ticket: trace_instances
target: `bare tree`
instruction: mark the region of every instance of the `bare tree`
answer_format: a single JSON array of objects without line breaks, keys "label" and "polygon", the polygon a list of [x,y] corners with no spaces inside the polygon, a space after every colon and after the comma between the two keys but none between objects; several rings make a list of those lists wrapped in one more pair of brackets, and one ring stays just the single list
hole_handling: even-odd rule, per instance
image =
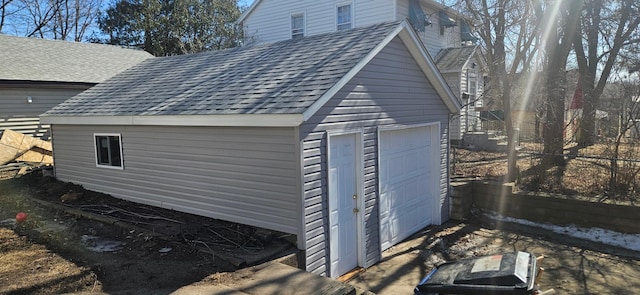
[{"label": "bare tree", "polygon": [[636,0],[617,0],[613,1],[595,0],[585,0],[585,5],[578,28],[578,34],[575,34],[574,47],[581,79],[582,90],[584,99],[583,116],[580,127],[578,142],[580,146],[588,146],[594,144],[596,132],[595,127],[596,110],[599,100],[608,81],[619,55],[627,48],[640,42],[640,34],[638,30],[640,23],[640,3]]},{"label": "bare tree", "polygon": [[505,123],[508,140],[508,164],[507,181],[513,181],[517,173],[516,161],[517,157],[515,148],[517,139],[515,134],[511,108],[514,80],[518,73],[530,71],[536,54],[538,37],[536,33],[540,27],[541,9],[539,1],[533,0],[464,0],[464,10],[480,23],[476,29],[485,47],[487,61],[489,66],[489,74],[492,84],[490,90],[490,96],[498,99],[502,106],[505,116]]},{"label": "bare tree", "polygon": [[566,68],[568,59],[572,46],[584,0],[550,0],[545,3],[544,23],[542,40],[544,43],[546,59],[544,71],[546,79],[547,92],[546,113],[544,124],[544,149],[543,166],[555,166],[564,165],[563,147],[564,143],[564,118],[565,98],[567,89],[566,74]]},{"label": "bare tree", "polygon": [[13,28],[14,34],[30,37],[65,40],[70,40],[79,42],[83,40],[90,27],[96,24],[96,20],[103,0],[0,0],[3,5],[0,10],[0,29],[2,29],[1,25],[7,25]]},{"label": "bare tree", "polygon": [[55,15],[48,27],[53,35],[53,39],[68,40],[72,40],[77,42],[81,42],[90,26],[94,24],[99,14],[99,9],[102,4],[102,0],[61,0],[60,7],[56,10]]},{"label": "bare tree", "polygon": [[0,0],[0,33],[1,31],[2,33],[5,22],[5,20],[9,12],[10,4],[14,1],[12,0]]},{"label": "bare tree", "polygon": [[44,38],[49,34],[48,27],[56,15],[60,7],[63,0],[21,0],[24,7],[24,12],[21,17],[24,22],[26,32],[24,35],[28,37],[35,37]]},{"label": "bare tree", "polygon": [[616,104],[619,104],[618,123],[617,133],[613,141],[607,145],[605,152],[610,162],[607,190],[609,198],[622,198],[635,196],[635,192],[640,188],[640,181],[637,176],[640,175],[640,165],[637,160],[639,155],[638,138],[640,138],[640,82],[637,78],[633,79],[623,78],[617,72],[616,78],[617,82],[608,84],[609,88],[615,88]]}]

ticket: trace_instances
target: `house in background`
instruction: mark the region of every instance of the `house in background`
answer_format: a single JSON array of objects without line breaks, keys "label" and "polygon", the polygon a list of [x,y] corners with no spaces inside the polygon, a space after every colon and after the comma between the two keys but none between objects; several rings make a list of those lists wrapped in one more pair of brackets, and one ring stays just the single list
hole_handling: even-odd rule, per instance
[{"label": "house in background", "polygon": [[38,116],[54,106],[144,60],[153,57],[148,53],[138,50],[126,49],[114,46],[19,37],[4,35],[0,34],[0,132],[5,129],[10,129],[38,137],[49,138],[49,126],[40,123]]},{"label": "house in background", "polygon": [[187,55],[148,59],[47,111],[40,119],[52,127],[56,178],[123,199],[288,233],[296,236],[302,265],[309,272],[336,277],[358,266],[367,267],[381,259],[381,252],[426,226],[447,220],[449,213],[449,150],[449,118],[459,110],[460,104],[438,71],[412,26],[404,20],[261,45]]},{"label": "house in background", "polygon": [[483,55],[481,49],[477,44],[472,46],[454,47],[442,49],[435,58],[437,67],[445,78],[451,88],[457,95],[462,106],[460,114],[451,120],[451,141],[461,141],[467,132],[473,132],[483,130],[481,118],[481,110],[485,110],[483,94],[484,94],[484,76],[487,66]]},{"label": "house in background", "polygon": [[450,8],[432,0],[389,0],[313,1],[256,0],[238,20],[244,31],[246,45],[266,43],[367,26],[381,22],[398,21],[407,19],[411,24],[430,55],[436,60],[437,67],[444,76],[463,108],[458,116],[453,117],[450,138],[454,141],[462,140],[464,134],[468,131],[478,130],[481,126],[477,109],[483,107],[484,77],[487,71],[486,62],[472,32],[472,20]]}]

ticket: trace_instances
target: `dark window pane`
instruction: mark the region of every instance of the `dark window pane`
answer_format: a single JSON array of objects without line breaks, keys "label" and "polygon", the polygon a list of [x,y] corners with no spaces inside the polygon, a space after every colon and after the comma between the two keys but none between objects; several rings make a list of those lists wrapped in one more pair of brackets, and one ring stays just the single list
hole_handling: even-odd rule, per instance
[{"label": "dark window pane", "polygon": [[120,140],[120,136],[95,136],[96,143],[96,147],[97,165],[104,165],[120,167],[122,166],[122,162]]},{"label": "dark window pane", "polygon": [[120,167],[121,165],[120,145],[120,141],[118,136],[110,136],[110,150],[111,166],[116,166]]}]

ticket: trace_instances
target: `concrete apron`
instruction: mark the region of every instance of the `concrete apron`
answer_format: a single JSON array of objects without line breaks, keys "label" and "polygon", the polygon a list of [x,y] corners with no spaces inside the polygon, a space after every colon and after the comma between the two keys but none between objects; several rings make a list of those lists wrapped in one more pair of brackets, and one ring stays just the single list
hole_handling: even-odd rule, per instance
[{"label": "concrete apron", "polygon": [[427,261],[430,259],[437,259],[437,257],[429,255],[425,250],[441,246],[437,244],[439,240],[433,242],[428,239],[429,235],[424,231],[429,231],[429,227],[415,234],[406,240],[388,249],[382,253],[382,260],[364,271],[349,281],[348,283],[358,288],[371,291],[376,294],[381,295],[413,294],[413,289],[418,285],[419,281],[427,275],[432,268],[425,265],[430,264],[438,264],[445,261]]},{"label": "concrete apron", "polygon": [[327,295],[348,295],[373,294],[359,290],[351,285],[339,282],[329,278],[323,277],[277,262],[270,262],[258,266],[246,268],[233,273],[233,279],[229,280],[217,285],[194,285],[186,286],[170,294],[173,295],[273,295],[295,295],[304,294]]}]

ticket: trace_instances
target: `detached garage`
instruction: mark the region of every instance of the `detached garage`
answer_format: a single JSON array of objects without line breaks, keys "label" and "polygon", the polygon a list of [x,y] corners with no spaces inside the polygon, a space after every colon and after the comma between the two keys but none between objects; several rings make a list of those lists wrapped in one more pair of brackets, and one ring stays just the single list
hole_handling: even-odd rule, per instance
[{"label": "detached garage", "polygon": [[378,136],[379,140],[379,182],[380,224],[381,248],[385,250],[413,234],[427,225],[440,222],[439,185],[440,168],[439,163],[439,127],[436,123],[431,125],[403,128],[381,129]]},{"label": "detached garage", "polygon": [[407,22],[395,22],[259,46],[189,55],[150,59],[72,98],[43,114],[40,119],[52,125],[56,177],[123,199],[294,234],[307,271],[337,277],[356,267],[367,267],[380,260],[382,251],[427,225],[440,223],[448,218],[448,121],[460,106]]}]

